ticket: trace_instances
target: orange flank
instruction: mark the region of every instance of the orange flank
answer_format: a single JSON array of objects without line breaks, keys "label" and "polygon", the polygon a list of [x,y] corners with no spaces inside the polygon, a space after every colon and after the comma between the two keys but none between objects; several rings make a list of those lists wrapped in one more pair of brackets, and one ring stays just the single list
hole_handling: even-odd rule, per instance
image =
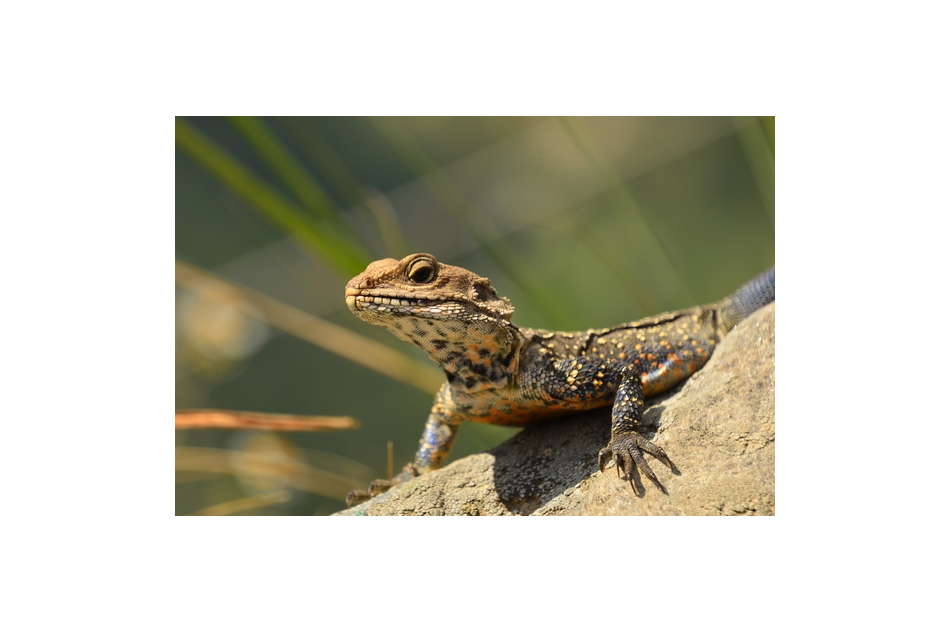
[{"label": "orange flank", "polygon": [[[522,427],[539,420],[567,412],[591,409],[591,401],[568,401],[546,402],[543,408],[538,408],[538,403],[532,402],[517,403],[509,400],[484,407],[465,408],[465,419],[477,423],[516,427]],[[611,403],[607,401],[593,406],[606,406]]]}]

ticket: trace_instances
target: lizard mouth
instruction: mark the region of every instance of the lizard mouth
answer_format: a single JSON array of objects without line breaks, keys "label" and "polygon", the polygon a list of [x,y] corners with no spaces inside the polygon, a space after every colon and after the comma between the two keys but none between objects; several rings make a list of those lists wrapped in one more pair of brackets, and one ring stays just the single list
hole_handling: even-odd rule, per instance
[{"label": "lizard mouth", "polygon": [[376,294],[364,294],[366,290],[351,288],[345,288],[345,295],[346,304],[351,311],[355,313],[362,311],[374,311],[389,312],[408,315],[426,313],[438,315],[443,313],[443,309],[437,307],[445,303],[445,299],[417,298],[408,298],[403,296]]},{"label": "lizard mouth", "polygon": [[391,318],[408,317],[442,320],[485,321],[508,321],[511,313],[510,306],[507,312],[502,313],[492,310],[490,306],[474,303],[468,297],[453,294],[439,295],[432,293],[417,292],[410,296],[406,292],[400,293],[379,289],[345,287],[345,299],[349,310],[362,320],[378,324]]}]

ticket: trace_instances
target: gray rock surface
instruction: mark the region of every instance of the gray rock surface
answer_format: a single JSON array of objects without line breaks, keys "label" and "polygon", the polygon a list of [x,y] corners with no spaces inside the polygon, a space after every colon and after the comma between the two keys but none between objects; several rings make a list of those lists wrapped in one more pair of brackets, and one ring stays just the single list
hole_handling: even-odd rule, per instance
[{"label": "gray rock surface", "polygon": [[650,456],[645,457],[669,493],[665,494],[646,478],[635,478],[636,493],[629,482],[618,478],[612,465],[602,474],[597,466],[597,453],[609,441],[609,408],[553,420],[527,429],[489,451],[457,460],[442,469],[414,479],[339,515],[773,515],[775,511],[774,468],[775,413],[774,303],[755,313],[724,338],[705,367],[679,388],[650,401],[644,420],[647,438],[661,445],[677,467],[675,473]]}]

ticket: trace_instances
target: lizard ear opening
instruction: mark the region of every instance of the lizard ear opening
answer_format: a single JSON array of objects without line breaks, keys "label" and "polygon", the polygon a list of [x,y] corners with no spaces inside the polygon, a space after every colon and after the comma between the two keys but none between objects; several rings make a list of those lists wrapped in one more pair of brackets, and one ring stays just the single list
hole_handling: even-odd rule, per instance
[{"label": "lizard ear opening", "polygon": [[475,296],[478,302],[487,306],[502,319],[509,321],[514,311],[514,308],[507,298],[498,296],[496,292],[487,279],[480,279],[473,284],[473,288]]},{"label": "lizard ear opening", "polygon": [[481,302],[488,302],[497,299],[497,295],[492,287],[482,282],[478,282],[473,286],[476,299]]}]

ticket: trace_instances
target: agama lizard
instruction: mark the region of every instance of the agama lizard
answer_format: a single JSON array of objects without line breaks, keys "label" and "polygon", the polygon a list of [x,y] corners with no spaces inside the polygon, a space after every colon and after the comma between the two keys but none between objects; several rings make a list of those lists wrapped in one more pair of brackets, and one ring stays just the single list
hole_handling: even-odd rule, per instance
[{"label": "agama lizard", "polygon": [[462,421],[521,427],[549,416],[612,405],[611,440],[597,455],[602,472],[611,458],[633,486],[633,471],[636,466],[665,493],[665,489],[643,457],[644,451],[674,468],[664,450],[636,432],[643,415],[645,398],[668,390],[702,368],[723,335],[758,308],[775,301],[774,267],[752,280],[728,298],[718,303],[659,315],[614,327],[576,332],[561,332],[519,327],[510,322],[514,309],[507,298],[499,297],[489,280],[462,268],[438,262],[432,255],[419,253],[400,260],[386,259],[371,263],[365,271],[348,282],[345,290],[346,304],[358,318],[386,328],[396,336],[421,348],[444,369],[447,379],[436,396],[413,462],[392,480],[375,480],[368,491],[352,491],[346,500],[349,505],[375,495],[400,482],[440,467],[448,456]]}]

